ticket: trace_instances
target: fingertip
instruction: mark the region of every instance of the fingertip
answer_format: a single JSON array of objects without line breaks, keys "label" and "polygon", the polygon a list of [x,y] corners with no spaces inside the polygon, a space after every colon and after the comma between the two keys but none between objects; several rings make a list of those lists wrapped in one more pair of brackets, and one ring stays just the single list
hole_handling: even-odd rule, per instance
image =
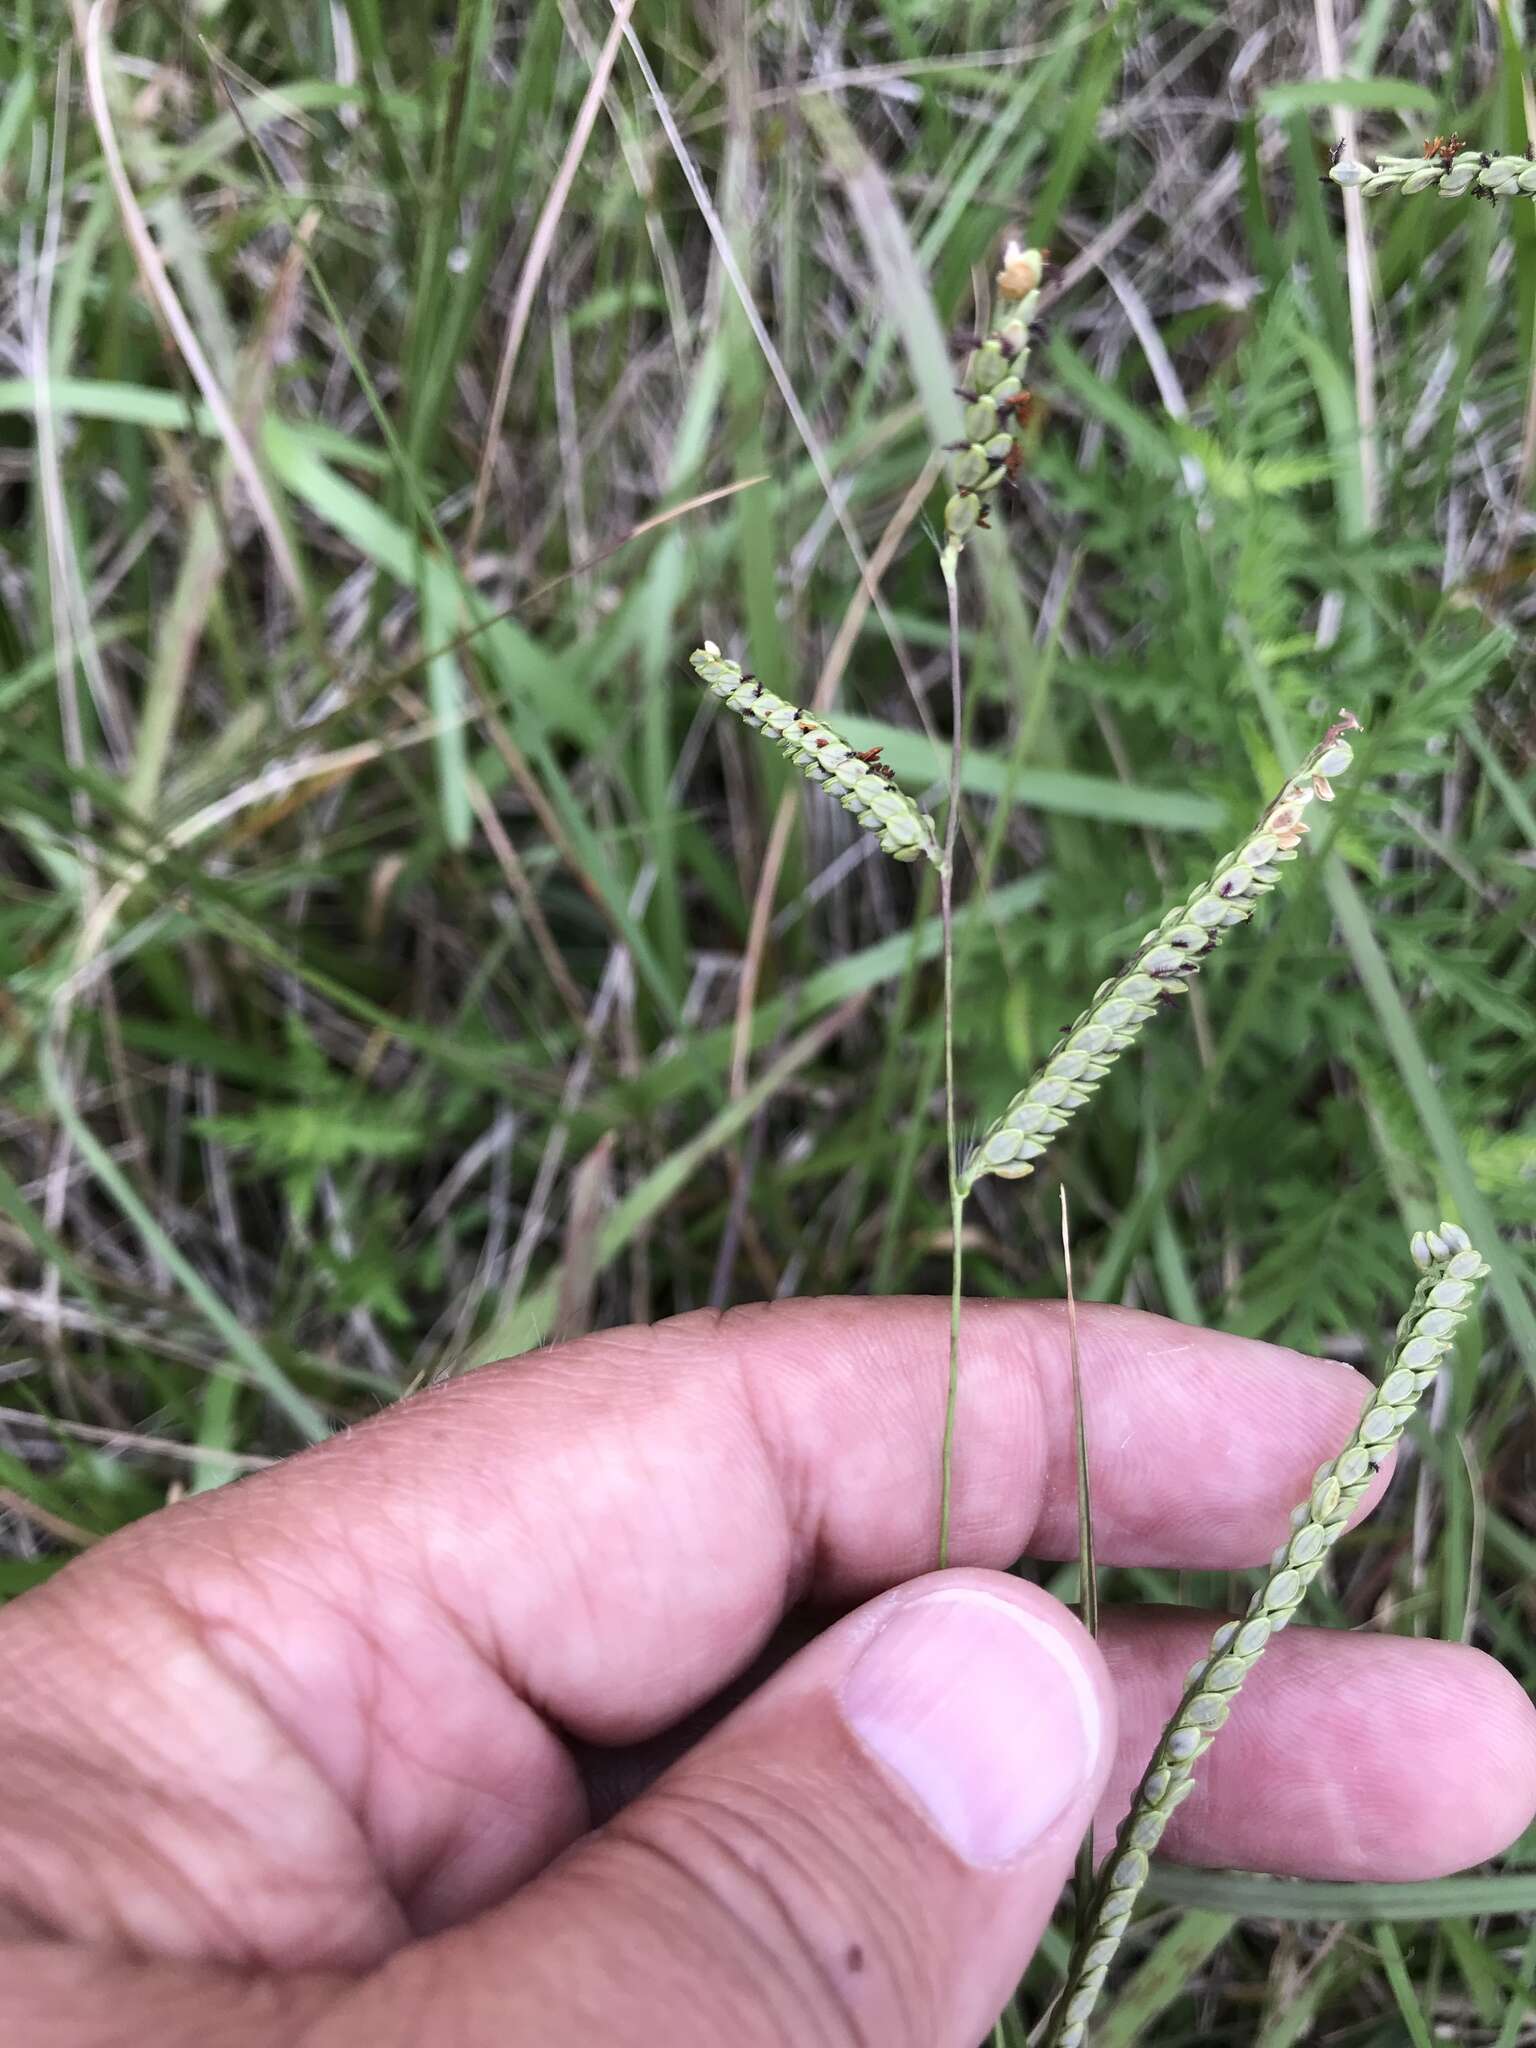
[{"label": "fingertip", "polygon": [[[1260,1566],[1287,1535],[1289,1512],[1309,1494],[1317,1469],[1347,1445],[1372,1393],[1368,1376],[1343,1362],[1213,1330],[1196,1330],[1147,1313],[1102,1306],[1083,1311],[1084,1400],[1095,1517],[1108,1532],[1099,1552],[1106,1562],[1191,1563],[1233,1569]],[[1057,1436],[1031,1554],[1071,1557],[1077,1550],[1076,1453],[1069,1429]],[[1379,1497],[1391,1460],[1372,1483],[1363,1512]],[[1051,1406],[1069,1408],[1069,1389],[1064,1384]],[[1066,1362],[1057,1358],[1049,1369],[1062,1381]]]},{"label": "fingertip", "polygon": [[1443,1699],[1437,1748],[1439,1768],[1425,1787],[1425,1808],[1415,1841],[1416,1868],[1403,1874],[1429,1879],[1464,1870],[1502,1852],[1536,1820],[1536,1707],[1523,1686],[1504,1666],[1478,1648],[1456,1644],[1420,1644],[1418,1650],[1434,1652]]},{"label": "fingertip", "polygon": [[[1255,1672],[1245,1714],[1234,1714],[1232,1734],[1214,1750],[1204,1814],[1193,1799],[1175,1820],[1175,1853],[1187,1853],[1204,1834],[1195,1860],[1233,1861],[1283,1874],[1357,1881],[1423,1881],[1465,1870],[1504,1850],[1529,1823],[1536,1800],[1536,1716],[1520,1685],[1493,1658],[1469,1646],[1396,1636],[1304,1629],[1289,1631]],[[1218,1812],[1224,1839],[1213,1859],[1210,1835]]]}]

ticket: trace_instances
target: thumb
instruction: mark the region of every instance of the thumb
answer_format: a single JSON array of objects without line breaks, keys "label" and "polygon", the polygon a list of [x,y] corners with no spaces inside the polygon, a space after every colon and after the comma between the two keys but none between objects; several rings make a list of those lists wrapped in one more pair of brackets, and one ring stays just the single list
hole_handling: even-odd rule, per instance
[{"label": "thumb", "polygon": [[[466,2048],[520,2041],[748,2048],[876,2042],[899,2048],[974,2048],[1022,1975],[1089,1824],[1114,1751],[1114,1707],[1099,1653],[1067,1610],[1038,1589],[1001,1574],[967,1569],[916,1580],[846,1617],[781,1670],[631,1806],[482,1920],[403,1953],[357,1996],[416,2018],[412,2041]],[[355,2010],[325,2045],[392,2038]],[[401,1982],[425,1968],[432,1988]]]}]

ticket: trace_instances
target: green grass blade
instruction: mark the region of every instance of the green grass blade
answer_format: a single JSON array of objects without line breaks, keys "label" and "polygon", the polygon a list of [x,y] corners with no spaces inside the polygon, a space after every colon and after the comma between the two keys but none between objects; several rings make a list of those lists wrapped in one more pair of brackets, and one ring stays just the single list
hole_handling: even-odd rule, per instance
[{"label": "green grass blade", "polygon": [[1383,1970],[1414,2048],[1435,2048],[1434,2038],[1409,1976],[1396,1930],[1388,1921],[1378,1921],[1372,1929],[1382,1959]]},{"label": "green grass blade", "polygon": [[1475,1919],[1485,1915],[1527,1916],[1536,1912],[1536,1873],[1512,1872],[1397,1883],[1348,1883],[1278,1878],[1244,1872],[1192,1869],[1160,1862],[1154,1865],[1146,1886],[1150,1896],[1174,1905],[1208,1908],[1248,1919],[1284,1922],[1425,1922],[1451,1917]]},{"label": "green grass blade", "polygon": [[1491,1271],[1490,1288],[1513,1335],[1528,1377],[1536,1388],[1536,1316],[1517,1263],[1499,1237],[1496,1219],[1477,1182],[1414,1025],[1355,883],[1340,861],[1329,859],[1325,883],[1345,941],[1458,1215],[1483,1249]]},{"label": "green grass blade", "polygon": [[1187,1990],[1192,1979],[1227,1936],[1235,1922],[1233,1914],[1197,1907],[1181,1914],[1126,1983],[1094,2031],[1095,2048],[1132,2048],[1148,2028]]},{"label": "green grass blade", "polygon": [[[1027,768],[982,750],[968,749],[962,768],[962,786],[967,795],[996,797],[1008,793],[1015,802],[1053,813],[1119,825],[1174,832],[1219,833],[1227,822],[1225,809],[1214,800],[1186,790],[1156,788],[1065,770]],[[859,748],[878,744],[904,784],[915,791],[942,781],[946,756],[942,747],[930,744],[922,735],[878,719],[852,714],[839,714],[838,727]]]},{"label": "green grass blade", "polygon": [[246,1329],[179,1250],[76,1109],[51,1044],[45,1041],[39,1056],[39,1069],[45,1091],[59,1122],[131,1226],[183,1288],[234,1357],[308,1442],[322,1441],[332,1433],[329,1420],[320,1408],[291,1384],[289,1377],[259,1342]]}]

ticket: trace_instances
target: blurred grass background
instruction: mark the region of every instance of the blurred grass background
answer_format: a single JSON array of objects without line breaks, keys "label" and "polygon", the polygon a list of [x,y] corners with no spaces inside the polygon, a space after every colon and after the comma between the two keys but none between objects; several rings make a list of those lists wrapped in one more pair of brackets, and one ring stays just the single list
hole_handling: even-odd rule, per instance
[{"label": "blurred grass background", "polygon": [[[14,1594],[123,1521],[286,1451],[442,1372],[585,1328],[779,1294],[946,1287],[936,893],[930,872],[899,869],[696,691],[685,655],[708,632],[792,697],[835,682],[838,719],[938,801],[948,700],[933,447],[955,430],[954,378],[1006,228],[1053,248],[1033,439],[1017,497],[966,559],[969,748],[958,957],[962,1113],[991,1113],[1170,896],[1231,842],[1340,703],[1368,730],[1321,847],[1112,1079],[1039,1180],[978,1186],[967,1284],[1007,1296],[1058,1291],[1057,1172],[1070,1188],[1078,1291],[1373,1364],[1409,1291],[1408,1230],[1451,1215],[1496,1261],[1489,1302],[1370,1532],[1348,1546],[1321,1618],[1481,1642],[1530,1682],[1536,1529],[1533,1038],[1536,707],[1526,646],[1536,545],[1536,211],[1383,199],[1348,256],[1340,194],[1318,182],[1343,104],[1369,152],[1458,128],[1484,146],[1524,147],[1531,103],[1519,9],[1161,4],[738,6],[640,0],[625,36],[597,0],[386,10],[374,0],[217,0],[203,8],[14,9],[0,43],[0,1075],[0,1590]],[[1478,1878],[1388,1893],[1173,1871],[1162,1878],[1102,2043],[1533,2041],[1530,1841]],[[1109,1596],[1222,1598],[1219,1584],[1112,1572]],[[792,827],[776,880],[766,852],[785,795]]]}]

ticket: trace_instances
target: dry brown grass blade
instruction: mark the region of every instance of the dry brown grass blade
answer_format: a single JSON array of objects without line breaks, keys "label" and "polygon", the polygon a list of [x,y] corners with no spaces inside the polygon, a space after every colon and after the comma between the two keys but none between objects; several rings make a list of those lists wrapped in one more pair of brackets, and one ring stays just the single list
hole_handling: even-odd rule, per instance
[{"label": "dry brown grass blade", "polygon": [[519,277],[509,315],[478,468],[472,509],[462,553],[466,561],[475,550],[486,514],[494,466],[517,360],[536,294],[553,247],[556,230],[595,125],[602,98],[607,89],[635,0],[615,0],[614,18],[570,132],[562,159],[537,221]]},{"label": "dry brown grass blade", "polygon": [[555,988],[580,1034],[587,1033],[586,1008],[579,988],[550,929],[524,865],[479,777],[470,773],[468,782],[471,804]]},{"label": "dry brown grass blade", "polygon": [[[217,503],[199,497],[193,506],[175,584],[157,625],[150,685],[146,691],[132,772],[123,790],[126,804],[147,819],[153,812],[176,721],[209,616],[227,566],[225,528],[232,463],[221,481]],[[245,354],[237,380],[236,416],[243,431],[254,435],[267,399],[277,353],[291,334],[306,249],[320,221],[319,209],[310,209],[298,224],[269,293],[261,321]]]},{"label": "dry brown grass blade", "polygon": [[493,704],[486,689],[472,670],[465,670],[469,688],[478,705],[480,721],[508,771],[529,804],[551,844],[620,944],[624,937],[606,900],[587,870],[528,761]]},{"label": "dry brown grass blade", "polygon": [[96,0],[84,14],[76,0],[75,25],[83,56],[88,102],[127,239],[146,292],[170,332],[204,400],[237,473],[245,487],[281,577],[296,605],[306,608],[302,576],[275,503],[250,444],[235,415],[174,288],[131,183],[116,134],[105,83],[104,49],[116,8],[116,0]]},{"label": "dry brown grass blade", "polygon": [[[743,315],[815,471],[833,517],[861,576],[868,572],[868,557],[846,506],[847,491],[839,487],[821,439],[811,421],[766,326],[698,166],[683,137],[667,97],[633,26],[626,24],[625,35],[664,132],[707,229],[721,269],[736,296]],[[873,604],[920,719],[926,720],[925,697],[898,623],[876,591]]]},{"label": "dry brown grass blade", "polygon": [[[1381,483],[1378,441],[1371,257],[1365,226],[1363,197],[1357,188],[1343,193],[1346,252],[1346,266],[1359,446],[1359,467],[1367,526],[1375,527],[1379,508]],[[1344,68],[1333,0],[1314,0],[1319,59],[1324,77],[1341,78]],[[1357,133],[1353,108],[1343,104],[1329,110],[1334,132],[1344,139],[1346,156],[1357,155]]]},{"label": "dry brown grass blade", "polygon": [[599,1231],[611,1197],[615,1133],[607,1132],[577,1166],[572,1179],[569,1210],[561,1267],[559,1292],[549,1340],[557,1345],[585,1334],[592,1328],[592,1310],[599,1268]]},{"label": "dry brown grass blade", "polygon": [[184,1444],[168,1438],[85,1423],[8,1406],[0,1407],[0,1420],[7,1428],[28,1427],[113,1449],[184,1460],[216,1463],[238,1472],[263,1470],[280,1461],[260,1454],[233,1451],[214,1446]]},{"label": "dry brown grass blade", "polygon": [[271,825],[290,813],[295,804],[310,800],[319,787],[327,786],[391,752],[427,742],[437,734],[435,722],[410,731],[295,760],[272,762],[251,779],[177,822],[144,854],[129,863],[84,919],[76,941],[70,973],[57,987],[52,999],[55,1016],[63,1016],[97,979],[102,965],[100,957],[116,919],[137,888],[166,856],[185,848],[210,832],[255,809]]},{"label": "dry brown grass blade", "polygon": [[[354,720],[399,686],[415,677],[435,659],[455,655],[506,620],[525,618],[531,607],[567,583],[614,556],[637,539],[661,529],[698,510],[768,481],[767,471],[698,494],[646,517],[605,547],[584,558],[510,602],[482,616],[447,639],[422,648],[392,668],[376,672],[349,694],[343,707],[327,719],[320,719],[307,729],[316,740],[322,738],[331,724]],[[476,686],[471,673],[468,681],[488,728],[492,714],[485,694]]]},{"label": "dry brown grass blade", "polygon": [[86,1548],[101,1540],[98,1534],[88,1531],[32,1501],[22,1494],[6,1486],[0,1486],[0,1508],[28,1520],[44,1533],[75,1548]]},{"label": "dry brown grass blade", "polygon": [[642,520],[609,545],[576,561],[566,570],[534,588],[514,606],[508,607],[479,623],[441,652],[451,652],[504,617],[510,617],[613,556],[637,539],[696,511],[760,485],[769,480],[769,472],[765,471],[697,494]]}]

